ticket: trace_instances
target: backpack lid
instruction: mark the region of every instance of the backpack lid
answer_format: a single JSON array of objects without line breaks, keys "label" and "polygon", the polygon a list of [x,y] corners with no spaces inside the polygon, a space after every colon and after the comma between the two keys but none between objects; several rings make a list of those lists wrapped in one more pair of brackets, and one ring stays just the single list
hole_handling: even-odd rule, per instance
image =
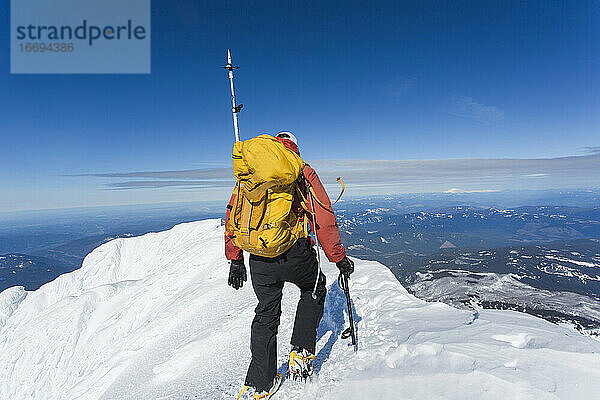
[{"label": "backpack lid", "polygon": [[260,196],[268,188],[279,185],[287,185],[295,182],[303,168],[304,163],[300,156],[285,146],[278,140],[270,135],[264,134],[248,140],[236,142],[232,153],[234,174],[238,183],[243,183],[245,195],[250,199],[254,199]]}]

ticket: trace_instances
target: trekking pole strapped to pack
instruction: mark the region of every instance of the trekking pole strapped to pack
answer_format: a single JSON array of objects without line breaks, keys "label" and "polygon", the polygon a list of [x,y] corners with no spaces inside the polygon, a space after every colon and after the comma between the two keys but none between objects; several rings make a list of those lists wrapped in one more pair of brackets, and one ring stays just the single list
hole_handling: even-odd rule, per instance
[{"label": "trekking pole strapped to pack", "polygon": [[232,106],[234,129],[235,140],[236,142],[240,141],[238,122],[237,114],[239,113],[243,106],[243,104],[236,105],[236,101],[235,97],[233,77],[233,70],[240,68],[237,66],[233,66],[232,61],[231,54],[228,48],[227,53],[227,65],[221,68],[228,70],[228,75],[230,83],[231,96],[232,100]]}]

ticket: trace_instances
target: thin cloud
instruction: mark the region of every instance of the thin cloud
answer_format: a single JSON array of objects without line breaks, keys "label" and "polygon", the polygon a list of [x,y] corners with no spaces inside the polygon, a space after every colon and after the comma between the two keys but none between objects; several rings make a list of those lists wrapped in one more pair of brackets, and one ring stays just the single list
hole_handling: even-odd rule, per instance
[{"label": "thin cloud", "polygon": [[587,146],[584,148],[588,153],[593,154],[600,154],[600,146]]},{"label": "thin cloud", "polygon": [[484,123],[495,123],[503,120],[505,115],[504,111],[495,106],[490,106],[479,103],[475,101],[470,97],[455,95],[450,99],[450,104],[446,106],[445,111],[452,115],[469,118]]},{"label": "thin cloud", "polygon": [[[311,165],[317,170],[323,182],[336,192],[337,188],[336,178],[340,175],[350,190],[381,191],[401,193],[412,192],[443,192],[451,188],[460,188],[469,191],[492,190],[503,190],[528,187],[534,189],[572,187],[600,187],[600,176],[595,172],[600,170],[600,153],[590,155],[540,159],[461,159],[439,160],[320,160],[312,161]],[[207,168],[203,169],[172,171],[153,171],[95,174],[91,176],[112,180],[104,185],[108,190],[127,190],[164,188],[194,190],[219,189],[233,187],[234,180],[231,168]]]},{"label": "thin cloud", "polygon": [[500,190],[490,189],[471,190],[467,190],[459,188],[452,188],[445,191],[444,192],[444,193],[455,194],[459,194],[480,193],[484,193],[497,192]]},{"label": "thin cloud", "polygon": [[[173,187],[189,187],[197,189],[215,188],[224,187],[233,187],[233,181],[222,181],[200,180],[141,180],[139,181],[128,181],[104,184],[106,187],[111,190],[151,189]],[[181,171],[179,172],[183,173],[186,171]]]},{"label": "thin cloud", "polygon": [[68,176],[92,176],[98,178],[141,178],[164,179],[227,179],[231,177],[232,166],[225,168],[205,168],[185,170],[175,171],[145,171],[123,172],[106,172],[94,174],[77,174],[65,175]]},{"label": "thin cloud", "polygon": [[504,190],[524,188],[547,189],[569,187],[600,187],[600,176],[595,171],[600,170],[600,155],[563,157],[542,159],[464,159],[442,160],[340,160],[316,161],[311,164],[315,167],[324,182],[333,184],[339,175],[349,187],[378,188],[388,188],[390,193],[394,187],[399,192],[426,192],[431,191],[442,192],[452,188],[468,188],[468,190]]},{"label": "thin cloud", "polygon": [[135,172],[113,173],[103,173],[79,175],[80,176],[88,176],[110,178],[142,178],[165,179],[226,179],[231,177],[232,173],[232,167],[226,168],[209,168],[188,170],[162,171],[145,171]]}]

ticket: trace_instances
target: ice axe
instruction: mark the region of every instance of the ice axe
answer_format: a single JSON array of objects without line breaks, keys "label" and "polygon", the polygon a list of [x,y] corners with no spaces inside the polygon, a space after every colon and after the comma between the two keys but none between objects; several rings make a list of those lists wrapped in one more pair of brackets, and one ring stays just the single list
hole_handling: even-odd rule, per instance
[{"label": "ice axe", "polygon": [[349,321],[350,326],[341,333],[342,339],[346,339],[351,338],[354,351],[357,351],[356,335],[354,326],[352,309],[352,305],[349,291],[348,276],[344,274],[340,273],[338,279],[338,283],[340,287],[341,287],[345,294],[348,311]]}]

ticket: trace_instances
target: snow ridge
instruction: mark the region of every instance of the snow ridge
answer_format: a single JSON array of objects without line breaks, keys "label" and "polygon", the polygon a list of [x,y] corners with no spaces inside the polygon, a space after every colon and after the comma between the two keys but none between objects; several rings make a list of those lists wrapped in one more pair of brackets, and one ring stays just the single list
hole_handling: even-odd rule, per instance
[{"label": "snow ridge", "polygon": [[[239,292],[226,286],[228,268],[223,252],[221,220],[206,220],[176,226],[168,231],[112,240],[88,254],[81,269],[62,276],[28,294],[21,287],[10,288],[0,293],[0,399],[231,399],[241,387],[249,359],[249,329],[256,300],[249,281]],[[386,267],[376,262],[357,260],[351,286],[359,348],[355,353],[339,335],[347,324],[344,296],[336,281],[336,266],[324,263],[329,288],[323,319],[319,328],[315,379],[307,385],[285,381],[276,398],[287,399],[419,399],[569,399],[592,398],[600,392],[600,343],[569,329],[518,312],[482,310],[474,314],[439,303],[426,303],[409,294]],[[285,370],[293,317],[300,291],[292,285],[285,285],[279,340],[279,366]]]}]

